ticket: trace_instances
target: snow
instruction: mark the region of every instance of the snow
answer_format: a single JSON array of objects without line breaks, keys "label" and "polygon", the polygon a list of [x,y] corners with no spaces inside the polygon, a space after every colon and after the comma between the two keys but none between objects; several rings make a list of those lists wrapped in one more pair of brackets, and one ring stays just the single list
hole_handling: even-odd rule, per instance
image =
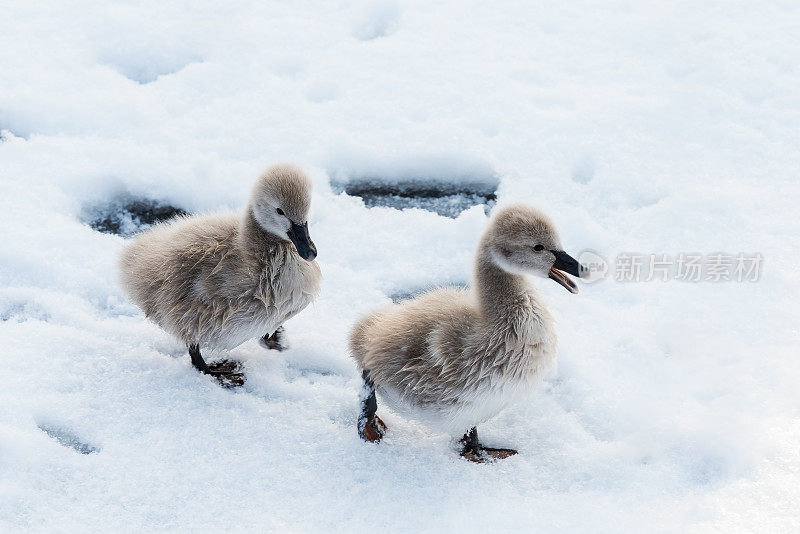
[{"label": "snow", "polygon": [[[46,8],[22,1],[7,2],[0,23],[0,229],[0,331],[3,385],[0,398],[0,531],[262,530],[267,531],[616,531],[796,531],[800,526],[800,438],[797,285],[800,102],[797,98],[800,8],[796,3],[630,2],[518,3],[444,2],[232,2],[50,2]],[[560,367],[528,398],[479,429],[488,445],[518,447],[520,455],[491,465],[473,465],[457,457],[453,440],[378,406],[390,432],[379,446],[360,442],[355,431],[359,375],[345,352],[348,328],[358,316],[398,295],[434,285],[467,283],[474,246],[487,221],[483,206],[472,206],[454,218],[419,209],[370,208],[332,186],[356,179],[462,184],[472,179],[496,189],[498,204],[526,200],[553,217],[568,253],[590,249],[611,260],[621,253],[758,252],[765,257],[761,279],[752,283],[596,282],[571,295],[546,279],[538,282],[557,321]],[[280,160],[304,164],[316,182],[311,230],[325,279],[320,299],[286,326],[291,350],[275,354],[250,341],[230,353],[245,365],[248,381],[241,390],[225,390],[192,369],[183,347],[145,319],[117,285],[115,263],[125,239],[96,231],[84,224],[86,210],[125,198],[152,200],[193,212],[241,208],[259,171]]]}]

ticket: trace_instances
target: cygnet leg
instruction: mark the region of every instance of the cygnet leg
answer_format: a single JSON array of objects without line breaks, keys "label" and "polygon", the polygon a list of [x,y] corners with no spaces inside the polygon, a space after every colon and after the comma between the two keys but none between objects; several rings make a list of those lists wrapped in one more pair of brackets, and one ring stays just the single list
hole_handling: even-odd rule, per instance
[{"label": "cygnet leg", "polygon": [[244,374],[238,371],[240,367],[238,363],[230,360],[224,360],[208,365],[204,360],[200,351],[199,345],[193,344],[189,346],[189,352],[193,366],[203,373],[214,377],[225,387],[234,387],[243,385],[245,380]]},{"label": "cygnet leg", "polygon": [[460,441],[463,446],[460,455],[471,462],[483,463],[494,460],[501,459],[517,454],[517,450],[502,448],[492,448],[481,445],[478,439],[477,430],[474,426],[468,433],[464,435]]},{"label": "cygnet leg", "polygon": [[364,440],[377,443],[381,440],[386,430],[386,426],[380,418],[376,415],[377,407],[377,402],[374,383],[370,378],[367,369],[362,372],[363,385],[360,396],[361,410],[358,420],[358,432],[360,437]]},{"label": "cygnet leg", "polygon": [[283,326],[280,326],[273,334],[265,334],[260,341],[261,345],[268,349],[282,351],[286,349],[284,330]]}]

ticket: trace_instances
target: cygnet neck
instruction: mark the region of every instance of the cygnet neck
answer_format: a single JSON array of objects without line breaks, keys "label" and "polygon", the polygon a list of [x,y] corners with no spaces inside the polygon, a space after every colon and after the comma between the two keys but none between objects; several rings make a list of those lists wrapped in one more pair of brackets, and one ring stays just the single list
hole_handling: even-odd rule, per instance
[{"label": "cygnet neck", "polygon": [[262,259],[268,256],[275,247],[280,245],[282,241],[289,242],[272,233],[268,232],[258,223],[253,212],[252,207],[248,206],[246,213],[242,221],[240,228],[241,245],[244,250],[256,257]]},{"label": "cygnet neck", "polygon": [[525,275],[512,273],[500,267],[494,260],[486,243],[481,243],[476,256],[474,271],[474,288],[478,298],[479,306],[486,316],[501,319],[507,319],[513,315],[517,315],[521,308],[525,309],[527,313],[538,312],[539,306],[537,302],[533,302],[538,295],[536,288]]}]

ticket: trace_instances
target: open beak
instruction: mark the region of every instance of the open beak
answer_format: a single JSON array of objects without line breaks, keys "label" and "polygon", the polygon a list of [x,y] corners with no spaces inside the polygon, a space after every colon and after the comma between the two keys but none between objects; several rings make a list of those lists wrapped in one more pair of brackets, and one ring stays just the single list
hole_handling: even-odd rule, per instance
[{"label": "open beak", "polygon": [[561,285],[573,294],[578,294],[578,289],[576,285],[567,274],[580,277],[583,268],[578,261],[563,251],[556,251],[552,251],[556,259],[549,273],[548,277]]},{"label": "open beak", "polygon": [[317,250],[313,242],[310,238],[307,222],[302,225],[299,225],[291,221],[291,227],[287,233],[287,235],[294,245],[301,258],[308,261],[313,261],[317,255]]}]

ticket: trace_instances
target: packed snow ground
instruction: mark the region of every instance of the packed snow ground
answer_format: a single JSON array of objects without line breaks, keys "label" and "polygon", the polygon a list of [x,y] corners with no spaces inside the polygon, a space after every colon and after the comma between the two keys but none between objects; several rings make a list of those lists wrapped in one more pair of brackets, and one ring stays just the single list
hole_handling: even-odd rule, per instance
[{"label": "packed snow ground", "polygon": [[[798,324],[800,117],[800,6],[795,2],[571,2],[193,2],[191,6],[162,1],[124,3],[5,1],[0,18],[0,319],[0,530],[115,531],[191,530],[360,531],[796,531],[800,526],[800,440]],[[380,408],[391,431],[380,445],[361,443],[355,432],[357,371],[346,355],[346,332],[355,318],[399,293],[469,279],[472,249],[487,221],[482,206],[473,207],[454,219],[417,209],[367,208],[360,199],[332,192],[331,181],[351,177],[393,181],[423,177],[434,180],[499,179],[498,203],[521,200],[540,206],[554,218],[568,252],[592,249],[611,259],[621,252],[761,252],[763,277],[756,283],[598,282],[573,295],[548,280],[538,282],[558,323],[560,368],[530,397],[480,429],[488,445],[518,447],[520,455],[492,465],[473,465],[457,457],[453,440]],[[193,370],[183,347],[145,319],[116,283],[115,262],[125,239],[95,231],[81,221],[85,209],[125,195],[162,201],[193,212],[242,208],[257,173],[278,160],[304,164],[316,180],[311,232],[326,281],[318,301],[286,326],[292,350],[275,354],[249,342],[231,353],[246,364],[245,388],[228,391]]]}]

